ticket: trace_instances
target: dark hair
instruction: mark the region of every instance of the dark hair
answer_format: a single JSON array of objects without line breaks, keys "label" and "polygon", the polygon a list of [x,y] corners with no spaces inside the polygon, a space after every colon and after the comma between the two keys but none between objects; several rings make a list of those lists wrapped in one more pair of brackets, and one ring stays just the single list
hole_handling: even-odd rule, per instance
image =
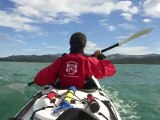
[{"label": "dark hair", "polygon": [[84,34],[80,32],[77,32],[73,34],[72,35],[70,39],[70,52],[73,53],[83,52],[84,49],[86,45],[87,39],[85,35],[86,34]]}]

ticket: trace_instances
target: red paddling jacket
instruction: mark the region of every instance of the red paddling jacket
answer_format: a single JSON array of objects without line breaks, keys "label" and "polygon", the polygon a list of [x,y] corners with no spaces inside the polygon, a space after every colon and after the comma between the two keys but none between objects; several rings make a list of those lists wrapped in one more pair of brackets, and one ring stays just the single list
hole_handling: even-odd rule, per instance
[{"label": "red paddling jacket", "polygon": [[95,58],[91,57],[87,57],[81,54],[67,54],[59,58],[54,62],[50,65],[41,70],[40,71],[35,78],[35,83],[38,85],[42,86],[44,85],[51,84],[57,80],[57,78],[59,78],[61,87],[63,88],[67,88],[71,86],[75,86],[78,88],[83,88],[85,82],[87,77],[88,78],[92,76],[92,75],[96,77],[98,79],[104,78],[105,77],[114,75],[114,74],[116,71],[114,66],[111,62],[110,60],[99,60]]}]

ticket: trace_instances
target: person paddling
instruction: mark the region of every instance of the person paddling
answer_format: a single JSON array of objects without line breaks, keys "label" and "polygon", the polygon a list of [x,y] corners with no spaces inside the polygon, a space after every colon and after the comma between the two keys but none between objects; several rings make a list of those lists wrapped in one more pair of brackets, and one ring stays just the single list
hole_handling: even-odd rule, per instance
[{"label": "person paddling", "polygon": [[105,55],[101,54],[100,50],[95,51],[94,53],[95,57],[91,57],[84,54],[84,49],[86,45],[87,39],[87,37],[81,32],[77,32],[73,34],[72,33],[70,40],[69,45],[70,43],[70,53],[68,54],[64,54],[50,65],[44,68],[38,72],[34,80],[34,83],[40,86],[43,86],[49,84],[53,84],[58,78],[61,88],[69,88],[70,86],[74,86],[78,89],[83,89],[88,78],[90,78],[93,76],[98,79],[101,79],[109,76],[113,76],[114,75],[116,71],[115,67],[110,60],[103,60],[104,56]]}]

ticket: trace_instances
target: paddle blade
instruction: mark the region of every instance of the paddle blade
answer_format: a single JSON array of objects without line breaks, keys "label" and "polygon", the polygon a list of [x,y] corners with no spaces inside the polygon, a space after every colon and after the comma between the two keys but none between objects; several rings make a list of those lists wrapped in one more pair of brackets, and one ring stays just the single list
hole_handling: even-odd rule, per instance
[{"label": "paddle blade", "polygon": [[10,89],[14,91],[16,91],[20,93],[24,94],[25,89],[28,85],[27,84],[17,83],[12,83],[14,84],[6,85],[5,87]]},{"label": "paddle blade", "polygon": [[124,44],[132,40],[142,36],[146,34],[147,34],[153,30],[153,28],[147,28],[149,29],[145,29],[130,36],[129,38],[119,42],[117,43],[120,45]]}]

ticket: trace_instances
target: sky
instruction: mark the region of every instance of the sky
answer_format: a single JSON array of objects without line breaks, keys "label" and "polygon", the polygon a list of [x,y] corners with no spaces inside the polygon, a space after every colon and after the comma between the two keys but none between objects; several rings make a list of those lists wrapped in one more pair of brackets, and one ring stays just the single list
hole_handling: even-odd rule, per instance
[{"label": "sky", "polygon": [[149,54],[160,54],[160,38],[159,40],[160,32],[160,0],[0,0],[0,57],[5,57],[13,55],[39,55],[50,54],[69,53],[69,40],[71,35],[76,32],[83,32],[87,37],[87,46],[85,50],[86,53],[92,53],[96,50],[100,50],[107,47],[111,46],[119,41],[127,39],[131,35],[137,32],[147,28],[153,28],[152,32],[142,37],[136,39],[126,44],[105,52],[105,55],[114,54],[140,55]]}]

